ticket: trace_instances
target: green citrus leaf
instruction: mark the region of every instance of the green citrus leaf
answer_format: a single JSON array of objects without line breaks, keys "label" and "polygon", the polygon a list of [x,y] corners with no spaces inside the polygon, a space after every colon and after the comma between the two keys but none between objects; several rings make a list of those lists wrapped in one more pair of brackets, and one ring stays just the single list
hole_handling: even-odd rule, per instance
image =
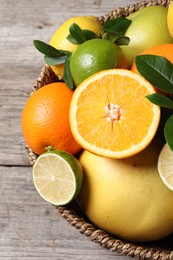
[{"label": "green citrus leaf", "polygon": [[69,30],[70,32],[70,33],[67,37],[67,38],[71,43],[76,44],[81,44],[86,41],[92,39],[98,38],[98,37],[93,31],[87,30],[82,30],[78,25],[74,23],[74,24],[71,25]]},{"label": "green citrus leaf", "polygon": [[167,93],[173,94],[173,64],[163,57],[155,55],[141,55],[136,57],[136,66],[140,74],[144,76],[151,84],[155,86],[159,89]]},{"label": "green citrus leaf", "polygon": [[132,21],[127,19],[128,18],[123,17],[119,17],[117,18],[105,21],[105,23],[103,25],[103,31],[107,33],[109,32],[112,33],[117,33],[121,35],[122,36],[123,36],[130,25]]},{"label": "green citrus leaf", "polygon": [[67,56],[54,57],[50,57],[45,55],[44,57],[45,63],[49,65],[54,65],[52,66],[61,64],[65,63],[65,61],[67,57]]},{"label": "green citrus leaf", "polygon": [[87,30],[82,30],[85,35],[86,39],[88,40],[98,38],[98,37],[93,31]]},{"label": "green citrus leaf", "polygon": [[109,40],[116,43],[118,45],[128,45],[130,40],[128,37],[124,37],[124,35],[126,31],[130,25],[131,24],[131,20],[126,19],[128,18],[123,17],[120,17],[113,19],[105,21],[105,22],[103,25],[103,37],[101,38]]},{"label": "green citrus leaf", "polygon": [[74,89],[75,87],[72,75],[70,69],[70,63],[69,65],[70,61],[70,56],[68,56],[65,62],[64,69],[64,75],[63,77],[65,82],[69,89]]},{"label": "green citrus leaf", "polygon": [[59,50],[48,44],[42,41],[38,40],[34,40],[33,43],[34,45],[39,51],[47,56],[52,57],[57,57],[70,55],[71,53],[67,51],[61,50]]},{"label": "green citrus leaf", "polygon": [[79,45],[77,44],[79,44],[77,40],[70,34],[67,36],[67,40],[73,44]]},{"label": "green citrus leaf", "polygon": [[146,96],[147,98],[148,99],[153,103],[161,107],[167,108],[169,109],[173,109],[173,101],[169,98],[161,94],[155,93],[151,94]]},{"label": "green citrus leaf", "polygon": [[164,133],[166,141],[168,144],[171,150],[173,151],[173,116],[172,114],[166,122],[164,128]]},{"label": "green citrus leaf", "polygon": [[118,34],[108,34],[106,39],[112,42],[116,42],[116,40],[121,36]]},{"label": "green citrus leaf", "polygon": [[120,37],[115,41],[114,42],[119,46],[124,45],[128,45],[130,41],[130,38],[128,37],[122,36],[124,37]]},{"label": "green citrus leaf", "polygon": [[74,39],[73,42],[74,44],[74,40],[75,40],[77,44],[81,44],[87,40],[85,34],[81,28],[75,23],[74,23],[70,26],[69,30],[70,32],[70,36],[67,36],[67,38],[70,42],[73,38]]},{"label": "green citrus leaf", "polygon": [[83,30],[76,24],[72,24],[70,29],[70,33],[67,37],[67,40],[74,44],[82,44],[84,42],[89,40],[98,38],[98,37],[93,31],[87,30]]}]

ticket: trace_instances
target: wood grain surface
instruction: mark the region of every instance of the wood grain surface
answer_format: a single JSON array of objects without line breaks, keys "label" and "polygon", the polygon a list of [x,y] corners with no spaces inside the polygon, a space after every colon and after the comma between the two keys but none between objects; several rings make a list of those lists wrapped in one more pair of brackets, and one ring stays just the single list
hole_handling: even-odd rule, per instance
[{"label": "wood grain surface", "polygon": [[90,239],[81,234],[61,217],[58,214],[54,207],[42,200],[33,186],[31,174],[31,169],[25,148],[25,143],[21,131],[21,113],[25,103],[44,63],[42,55],[34,48],[32,43],[33,39],[39,39],[48,42],[55,29],[66,19],[72,16],[79,15],[91,15],[100,16],[118,7],[126,6],[138,2],[134,0],[54,0],[47,1],[45,0],[0,0],[0,110],[0,219],[0,259],[37,259],[44,260],[51,259],[66,260],[75,259],[96,260],[131,259],[115,252],[111,252],[90,241]]}]

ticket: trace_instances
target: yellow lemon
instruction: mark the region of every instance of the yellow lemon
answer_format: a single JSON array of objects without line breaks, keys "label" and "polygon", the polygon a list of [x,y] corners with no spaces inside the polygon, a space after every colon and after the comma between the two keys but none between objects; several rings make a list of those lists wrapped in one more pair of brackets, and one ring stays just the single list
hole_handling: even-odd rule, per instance
[{"label": "yellow lemon", "polygon": [[168,8],[167,21],[169,31],[172,37],[173,37],[173,1],[170,1],[170,4]]},{"label": "yellow lemon", "polygon": [[157,240],[166,236],[173,232],[173,192],[166,187],[159,176],[157,169],[157,163],[158,157],[162,144],[157,142],[153,142],[150,146],[140,153],[134,156],[124,159],[112,159],[100,157],[90,153],[87,150],[83,151],[79,159],[84,171],[84,182],[79,197],[79,201],[83,211],[90,221],[98,227],[115,236],[121,238],[131,241],[136,241],[140,242]]},{"label": "yellow lemon", "polygon": [[[69,41],[68,41],[67,37],[69,33],[69,27],[74,23],[78,24],[82,30],[83,29],[84,29],[92,31],[97,35],[99,35],[101,32],[101,24],[98,18],[97,18],[93,16],[75,16],[77,17],[72,17],[64,22],[55,32],[50,40],[49,44],[54,47],[60,50],[65,50],[70,52],[74,52],[78,47],[79,46],[78,44],[74,44]],[[63,64],[59,64],[61,65],[51,66],[51,67],[55,74],[60,78],[64,77],[63,76],[64,67]]]}]

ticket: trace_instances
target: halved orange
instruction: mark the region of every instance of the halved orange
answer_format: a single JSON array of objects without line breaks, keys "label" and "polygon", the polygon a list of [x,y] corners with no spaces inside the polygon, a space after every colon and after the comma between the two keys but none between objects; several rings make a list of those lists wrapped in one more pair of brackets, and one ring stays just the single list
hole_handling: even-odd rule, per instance
[{"label": "halved orange", "polygon": [[71,102],[70,109],[70,122],[71,130],[77,142],[85,149],[95,154],[106,157],[115,158],[123,158],[131,156],[141,151],[149,145],[156,133],[160,119],[160,107],[150,102],[145,96],[149,94],[155,93],[153,86],[141,76],[129,70],[123,69],[111,69],[96,73],[81,83],[74,92]]}]

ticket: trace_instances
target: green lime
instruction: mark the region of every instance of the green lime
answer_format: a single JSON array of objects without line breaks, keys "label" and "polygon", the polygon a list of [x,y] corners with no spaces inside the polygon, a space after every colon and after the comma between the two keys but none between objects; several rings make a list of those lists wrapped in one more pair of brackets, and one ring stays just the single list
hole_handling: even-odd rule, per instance
[{"label": "green lime", "polygon": [[165,143],[160,153],[158,160],[158,171],[161,178],[163,182],[169,189],[173,191],[173,151],[172,151],[167,143]]},{"label": "green lime", "polygon": [[82,185],[83,177],[83,171],[81,166],[78,160],[72,155],[66,152],[62,151],[54,150],[56,151],[47,152],[39,156],[36,161],[33,167],[33,181],[36,189],[42,198],[51,203],[57,206],[63,205],[67,204],[77,197]]},{"label": "green lime", "polygon": [[102,39],[94,39],[87,41],[80,45],[77,50],[74,51],[71,57],[70,62],[70,68],[72,76],[74,80],[75,85],[77,86],[83,81],[90,76],[96,73],[97,72],[108,69],[115,68],[117,65],[119,61],[121,50],[119,46],[110,41]]}]

